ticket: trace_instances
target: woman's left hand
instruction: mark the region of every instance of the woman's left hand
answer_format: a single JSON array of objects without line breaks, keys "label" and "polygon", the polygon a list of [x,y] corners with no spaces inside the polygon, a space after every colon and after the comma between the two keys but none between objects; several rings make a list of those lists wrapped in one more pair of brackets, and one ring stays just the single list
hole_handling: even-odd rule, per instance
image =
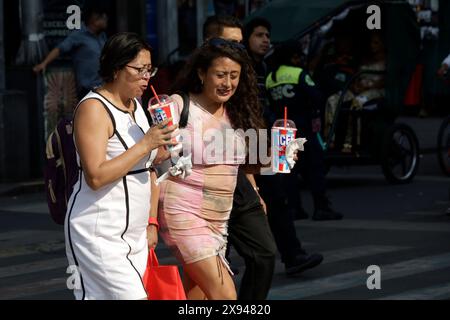
[{"label": "woman's left hand", "polygon": [[147,232],[148,246],[149,250],[151,249],[155,249],[158,243],[158,230],[156,226],[154,225],[148,225],[147,228]]},{"label": "woman's left hand", "polygon": [[164,147],[159,147],[158,150],[157,154],[153,162],[154,165],[158,165],[160,164],[171,157],[170,152]]}]

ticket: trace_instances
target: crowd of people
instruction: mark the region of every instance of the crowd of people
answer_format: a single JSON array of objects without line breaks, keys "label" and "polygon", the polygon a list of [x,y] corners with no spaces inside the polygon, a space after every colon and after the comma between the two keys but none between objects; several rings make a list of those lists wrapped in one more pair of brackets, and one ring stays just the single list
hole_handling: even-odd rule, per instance
[{"label": "crowd of people", "polygon": [[[265,57],[271,46],[271,24],[263,18],[256,18],[244,25],[233,16],[215,16],[208,18],[204,25],[204,43],[194,51],[175,81],[170,93],[178,108],[172,117],[179,119],[185,100],[177,93],[182,92],[189,98],[189,115],[186,128],[167,125],[171,119],[154,126],[147,117],[139,98],[143,95],[156,71],[152,61],[152,49],[139,35],[132,33],[119,33],[107,39],[103,32],[108,21],[104,11],[93,9],[86,15],[84,29],[74,32],[33,69],[39,73],[60,54],[72,52],[78,83],[80,101],[74,113],[74,133],[79,169],[79,177],[69,201],[65,224],[66,252],[70,264],[78,267],[81,286],[74,291],[76,299],[148,299],[143,280],[149,249],[157,246],[159,234],[178,260],[184,270],[183,283],[187,298],[195,300],[218,299],[262,300],[266,298],[271,286],[277,252],[281,255],[287,276],[296,275],[319,265],[325,258],[319,253],[307,253],[298,237],[294,223],[296,219],[309,217],[302,206],[299,194],[299,175],[307,182],[314,200],[313,220],[339,220],[344,216],[333,209],[326,191],[323,149],[318,136],[321,130],[322,114],[325,99],[300,60],[298,42],[288,42],[276,48],[273,54],[276,63],[266,64]],[[298,155],[296,166],[291,174],[260,175],[262,164],[246,164],[248,155],[224,148],[215,152],[236,155],[223,163],[204,158],[203,146],[183,140],[184,149],[201,162],[193,164],[191,175],[183,179],[174,176],[157,185],[154,166],[170,157],[164,147],[172,146],[175,134],[194,136],[196,130],[215,130],[235,142],[234,146],[249,143],[237,132],[252,129],[270,129],[274,121],[283,117],[281,106],[287,106],[290,117],[296,123],[300,136],[308,139],[304,152]],[[230,246],[245,260],[245,269],[238,293],[233,278],[236,270],[229,260]]]}]

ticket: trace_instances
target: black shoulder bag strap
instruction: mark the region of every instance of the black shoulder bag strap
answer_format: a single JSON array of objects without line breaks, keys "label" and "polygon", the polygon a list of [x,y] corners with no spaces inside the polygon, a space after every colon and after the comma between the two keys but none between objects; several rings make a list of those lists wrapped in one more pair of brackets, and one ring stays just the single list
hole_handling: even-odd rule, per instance
[{"label": "black shoulder bag strap", "polygon": [[183,108],[180,117],[179,126],[180,130],[181,128],[185,128],[187,126],[189,115],[189,108],[190,102],[189,95],[184,92],[180,91],[178,91],[175,93],[179,95],[182,97],[183,101]]}]

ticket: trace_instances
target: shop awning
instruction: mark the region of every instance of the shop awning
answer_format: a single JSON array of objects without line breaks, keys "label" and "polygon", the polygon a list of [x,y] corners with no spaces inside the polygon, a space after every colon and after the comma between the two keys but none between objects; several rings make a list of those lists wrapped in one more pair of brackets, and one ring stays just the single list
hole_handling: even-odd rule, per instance
[{"label": "shop awning", "polygon": [[328,18],[329,19],[339,13],[339,7],[346,3],[361,3],[360,1],[336,0],[316,0],[312,1],[284,0],[273,0],[266,6],[255,12],[246,19],[247,22],[254,17],[259,16],[266,18],[271,22],[272,26],[271,41],[278,42],[293,38],[295,35],[320,21],[324,21]]}]

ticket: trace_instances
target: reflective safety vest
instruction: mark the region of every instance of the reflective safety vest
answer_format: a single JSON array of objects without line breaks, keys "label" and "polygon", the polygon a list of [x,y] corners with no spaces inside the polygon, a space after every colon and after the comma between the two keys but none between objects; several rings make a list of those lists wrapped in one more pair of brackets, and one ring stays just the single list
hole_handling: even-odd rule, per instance
[{"label": "reflective safety vest", "polygon": [[281,65],[276,72],[276,77],[277,81],[273,81],[272,76],[272,72],[267,76],[266,81],[266,88],[269,90],[277,86],[285,84],[292,84],[297,85],[299,82],[300,76],[304,70],[301,68]]}]

